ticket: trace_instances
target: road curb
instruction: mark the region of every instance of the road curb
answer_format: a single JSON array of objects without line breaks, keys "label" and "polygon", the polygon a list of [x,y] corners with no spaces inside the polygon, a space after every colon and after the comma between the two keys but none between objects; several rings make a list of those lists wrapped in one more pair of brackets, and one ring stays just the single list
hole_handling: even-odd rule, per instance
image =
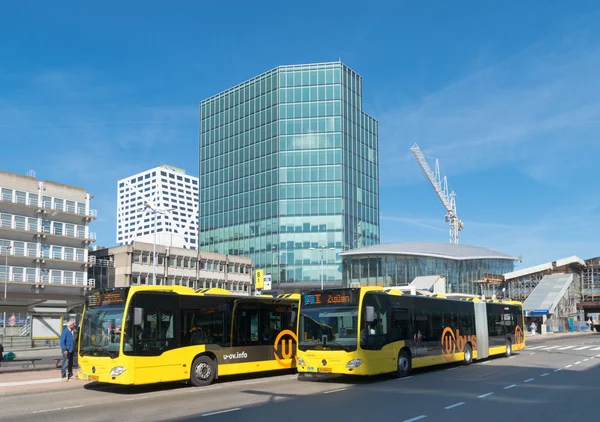
[{"label": "road curb", "polygon": [[54,388],[50,389],[37,386],[35,388],[17,391],[0,392],[0,397],[6,397],[28,394],[54,393],[58,391],[71,390],[79,388],[83,388],[84,385],[86,385],[86,382],[78,381],[71,381],[68,383],[61,383],[63,382],[47,383],[50,384],[56,384],[60,383],[61,387]]}]

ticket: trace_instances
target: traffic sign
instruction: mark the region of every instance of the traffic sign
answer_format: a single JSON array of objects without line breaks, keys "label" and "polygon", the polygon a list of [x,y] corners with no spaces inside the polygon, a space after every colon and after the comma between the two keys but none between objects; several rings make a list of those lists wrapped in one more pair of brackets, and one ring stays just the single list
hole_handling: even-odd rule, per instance
[{"label": "traffic sign", "polygon": [[265,274],[264,277],[264,290],[271,290],[272,284],[272,279],[271,274]]},{"label": "traffic sign", "polygon": [[265,288],[264,287],[264,270],[255,270],[255,287],[257,290]]}]

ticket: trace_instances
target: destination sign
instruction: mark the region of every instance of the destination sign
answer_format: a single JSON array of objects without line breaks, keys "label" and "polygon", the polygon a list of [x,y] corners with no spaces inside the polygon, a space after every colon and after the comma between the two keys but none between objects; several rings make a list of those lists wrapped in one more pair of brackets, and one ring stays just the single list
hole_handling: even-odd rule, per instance
[{"label": "destination sign", "polygon": [[358,304],[358,293],[355,291],[347,289],[349,290],[337,290],[317,292],[304,294],[302,298],[302,304],[305,306],[336,305]]},{"label": "destination sign", "polygon": [[127,297],[127,290],[114,290],[116,291],[95,292],[91,295],[87,297],[87,306],[90,307],[110,305],[119,304],[125,304]]}]

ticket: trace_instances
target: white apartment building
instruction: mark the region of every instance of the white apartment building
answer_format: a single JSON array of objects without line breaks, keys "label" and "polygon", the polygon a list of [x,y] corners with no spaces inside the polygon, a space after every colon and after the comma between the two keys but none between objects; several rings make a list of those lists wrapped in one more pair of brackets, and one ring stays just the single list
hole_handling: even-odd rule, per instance
[{"label": "white apartment building", "polygon": [[117,192],[118,198],[117,205],[117,233],[116,240],[118,245],[130,244],[134,241],[153,243],[156,234],[156,243],[160,245],[177,247],[189,249],[197,249],[198,237],[199,178],[185,174],[185,170],[180,169],[167,165],[163,165],[117,181]]},{"label": "white apartment building", "polygon": [[89,207],[92,196],[85,189],[0,170],[0,281],[8,280],[9,302],[16,304],[19,298],[29,298],[31,293],[28,287],[42,288],[44,292],[50,294],[53,289],[47,286],[72,287],[71,291],[60,289],[56,294],[81,294],[81,286],[87,286],[88,263],[88,246],[97,239],[95,233],[89,231],[89,223],[97,217],[97,212]]}]

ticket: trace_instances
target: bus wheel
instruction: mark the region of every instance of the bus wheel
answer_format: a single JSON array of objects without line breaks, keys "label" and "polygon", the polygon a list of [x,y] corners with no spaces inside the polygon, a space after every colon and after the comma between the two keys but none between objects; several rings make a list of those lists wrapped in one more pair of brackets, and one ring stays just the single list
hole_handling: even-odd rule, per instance
[{"label": "bus wheel", "polygon": [[192,369],[190,379],[193,385],[198,386],[203,386],[210,385],[213,381],[215,377],[216,373],[216,365],[213,360],[206,356],[200,356],[195,359],[192,365]]},{"label": "bus wheel", "polygon": [[510,357],[512,354],[512,345],[510,341],[507,341],[506,344],[506,350],[505,355],[506,357]]},{"label": "bus wheel", "polygon": [[464,361],[463,361],[465,365],[469,365],[473,362],[472,348],[470,344],[468,344],[465,346],[464,353]]},{"label": "bus wheel", "polygon": [[411,358],[409,354],[405,351],[401,350],[398,357],[398,369],[397,367],[396,377],[401,378],[406,376],[410,374],[412,366]]}]

